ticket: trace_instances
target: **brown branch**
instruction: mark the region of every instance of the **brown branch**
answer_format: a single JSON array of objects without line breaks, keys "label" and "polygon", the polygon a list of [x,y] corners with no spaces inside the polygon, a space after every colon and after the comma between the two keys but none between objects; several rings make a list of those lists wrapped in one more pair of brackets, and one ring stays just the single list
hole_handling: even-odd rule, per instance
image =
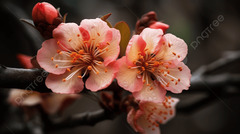
[{"label": "brown branch", "polygon": [[68,117],[62,119],[56,120],[50,123],[50,125],[46,126],[46,129],[50,131],[52,131],[64,129],[71,129],[71,128],[84,125],[93,126],[97,123],[107,119],[113,119],[115,117],[114,113],[108,111],[103,109],[98,110],[93,112],[79,113],[81,114],[72,115]]}]

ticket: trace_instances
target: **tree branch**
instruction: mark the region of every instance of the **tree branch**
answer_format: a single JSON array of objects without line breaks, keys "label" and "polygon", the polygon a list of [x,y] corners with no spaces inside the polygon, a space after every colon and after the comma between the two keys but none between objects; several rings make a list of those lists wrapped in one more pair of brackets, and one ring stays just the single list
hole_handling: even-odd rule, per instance
[{"label": "tree branch", "polygon": [[93,126],[97,123],[107,119],[113,119],[115,117],[114,113],[108,111],[103,109],[98,110],[93,112],[90,112],[82,113],[70,116],[62,119],[56,120],[50,123],[50,125],[46,126],[46,129],[50,131],[53,131],[61,129],[72,129],[70,128],[75,127],[83,125],[88,125]]}]

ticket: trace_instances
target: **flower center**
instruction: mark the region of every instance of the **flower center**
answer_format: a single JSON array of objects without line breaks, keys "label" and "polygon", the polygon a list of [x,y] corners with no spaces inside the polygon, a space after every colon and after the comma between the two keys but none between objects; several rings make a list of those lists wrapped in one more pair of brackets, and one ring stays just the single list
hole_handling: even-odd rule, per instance
[{"label": "flower center", "polygon": [[[96,74],[98,74],[100,73],[98,67],[96,67],[102,65],[104,60],[101,57],[101,55],[108,51],[108,42],[107,45],[102,45],[98,43],[95,42],[95,39],[91,39],[90,41],[86,41],[81,44],[79,48],[71,50],[68,49],[63,45],[59,42],[57,44],[61,46],[61,48],[67,49],[65,50],[67,51],[61,50],[57,50],[57,54],[53,57],[51,59],[55,64],[57,69],[58,68],[67,68],[67,71],[72,72],[69,76],[62,80],[65,81],[69,79],[77,73],[80,72],[78,76],[78,78],[82,78],[91,71],[92,71]],[[107,68],[103,71],[106,73],[107,72]],[[73,40],[69,39],[69,43],[70,42]],[[75,71],[72,71],[74,69]]]}]

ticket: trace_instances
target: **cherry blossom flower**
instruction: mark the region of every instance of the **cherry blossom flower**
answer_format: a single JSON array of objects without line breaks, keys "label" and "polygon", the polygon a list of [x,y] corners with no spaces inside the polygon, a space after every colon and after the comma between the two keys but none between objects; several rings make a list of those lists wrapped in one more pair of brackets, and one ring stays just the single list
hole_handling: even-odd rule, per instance
[{"label": "cherry blossom flower", "polygon": [[53,92],[62,93],[76,93],[82,91],[84,84],[82,78],[88,77],[86,81],[85,86],[92,91],[97,91],[101,89],[105,88],[110,85],[115,76],[117,69],[113,63],[119,55],[120,32],[117,30],[108,26],[107,23],[98,18],[96,19],[86,19],[81,22],[80,26],[74,23],[63,23],[58,26],[53,32],[53,39],[46,40],[42,45],[42,48],[38,52],[37,56],[37,60],[40,66],[44,69],[50,73],[46,80],[46,84],[48,88],[52,89]]},{"label": "cherry blossom flower", "polygon": [[125,56],[118,60],[119,71],[116,77],[120,86],[129,91],[133,93],[134,97],[138,100],[153,101],[158,102],[162,102],[166,93],[166,89],[174,93],[181,93],[183,89],[188,89],[190,85],[190,78],[191,76],[189,68],[183,63],[181,62],[185,57],[187,53],[187,46],[185,42],[181,39],[171,34],[167,34],[163,35],[163,31],[160,29],[155,29],[145,28],[140,35],[134,35],[130,41],[127,47]]},{"label": "cherry blossom flower", "polygon": [[47,22],[49,24],[53,24],[54,19],[58,17],[58,12],[56,8],[50,4],[46,2],[41,2],[43,3],[37,3],[34,7],[32,11],[32,18],[34,22],[34,23],[43,22]]},{"label": "cherry blossom flower", "polygon": [[179,100],[176,98],[166,97],[164,101],[161,103],[157,103],[146,101],[141,101],[139,104],[139,108],[134,108],[134,107],[130,110],[128,114],[127,119],[128,122],[135,131],[140,133],[143,134],[160,134],[159,124],[164,124],[174,117],[175,115],[175,107]]}]

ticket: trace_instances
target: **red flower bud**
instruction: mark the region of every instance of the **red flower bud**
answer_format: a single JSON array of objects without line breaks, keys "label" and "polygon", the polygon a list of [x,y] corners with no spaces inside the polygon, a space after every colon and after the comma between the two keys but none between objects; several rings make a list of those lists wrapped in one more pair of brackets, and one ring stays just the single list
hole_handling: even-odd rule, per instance
[{"label": "red flower bud", "polygon": [[37,3],[34,7],[32,11],[32,18],[35,24],[41,22],[47,22],[49,24],[53,24],[54,19],[58,17],[58,12],[55,7],[54,7],[50,4],[46,2],[41,2],[43,3]]},{"label": "red flower bud", "polygon": [[155,29],[162,29],[164,33],[165,33],[165,32],[169,27],[170,26],[166,24],[158,21],[157,18],[157,16],[155,12],[153,11],[151,11],[145,14],[137,21],[135,30],[136,34],[140,34],[142,31],[144,29],[148,27]]},{"label": "red flower bud", "polygon": [[166,24],[161,22],[155,22],[149,26],[149,28],[158,29],[162,29],[164,33],[165,33],[165,32],[169,27],[170,26]]}]

